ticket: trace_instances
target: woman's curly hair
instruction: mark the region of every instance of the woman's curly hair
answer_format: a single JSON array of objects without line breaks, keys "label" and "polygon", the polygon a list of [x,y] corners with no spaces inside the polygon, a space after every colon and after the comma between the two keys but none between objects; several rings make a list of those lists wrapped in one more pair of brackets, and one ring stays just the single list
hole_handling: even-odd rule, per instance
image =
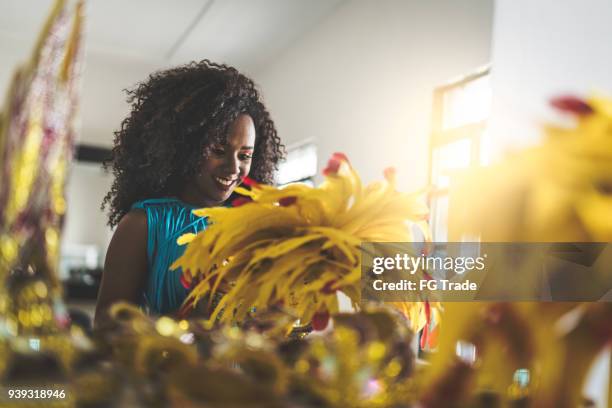
[{"label": "woman's curly hair", "polygon": [[235,68],[203,60],[152,74],[148,79],[127,92],[131,110],[129,115],[121,124],[120,130],[116,131],[111,160],[104,165],[108,168],[112,166],[114,181],[102,204],[102,209],[109,207],[108,223],[111,227],[116,225],[136,201],[152,198],[177,196],[186,182],[205,159],[205,150],[213,143],[224,143],[231,124],[243,113],[252,116],[256,131],[256,139],[252,164],[249,176],[258,182],[269,183],[273,182],[273,173],[285,152],[270,115],[263,104],[253,81],[238,72]]}]

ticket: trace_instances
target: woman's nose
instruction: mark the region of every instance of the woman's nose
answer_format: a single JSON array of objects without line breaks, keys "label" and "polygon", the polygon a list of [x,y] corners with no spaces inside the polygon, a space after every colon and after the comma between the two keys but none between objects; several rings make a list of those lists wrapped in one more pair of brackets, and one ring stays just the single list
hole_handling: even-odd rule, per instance
[{"label": "woman's nose", "polygon": [[238,158],[234,155],[228,155],[225,165],[225,171],[230,175],[234,175],[239,173],[240,167],[240,162]]}]

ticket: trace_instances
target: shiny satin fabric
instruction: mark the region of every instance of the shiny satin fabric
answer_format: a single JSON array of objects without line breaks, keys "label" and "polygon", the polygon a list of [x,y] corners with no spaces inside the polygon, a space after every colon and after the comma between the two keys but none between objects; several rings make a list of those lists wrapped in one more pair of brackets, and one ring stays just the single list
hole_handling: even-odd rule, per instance
[{"label": "shiny satin fabric", "polygon": [[191,211],[196,208],[175,198],[158,198],[139,201],[133,205],[132,209],[145,211],[147,218],[147,244],[148,278],[144,294],[144,303],[152,314],[172,314],[178,310],[189,292],[180,281],[181,269],[170,270],[171,265],[185,250],[185,246],[177,245],[177,238],[186,233],[197,233],[205,229],[207,225],[207,219],[194,215]]}]

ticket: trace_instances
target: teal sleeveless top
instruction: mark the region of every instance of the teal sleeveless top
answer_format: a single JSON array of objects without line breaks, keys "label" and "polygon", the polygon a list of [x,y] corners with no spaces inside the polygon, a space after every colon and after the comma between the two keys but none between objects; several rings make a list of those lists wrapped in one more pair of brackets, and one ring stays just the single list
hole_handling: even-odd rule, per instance
[{"label": "teal sleeveless top", "polygon": [[147,252],[148,274],[147,282],[143,296],[143,301],[149,312],[155,314],[171,314],[177,312],[189,292],[180,281],[181,269],[170,270],[171,264],[185,252],[186,246],[179,246],[176,242],[179,237],[186,233],[197,233],[205,229],[207,225],[206,218],[195,216],[191,211],[196,208],[175,198],[158,198],[139,201],[132,205],[132,209],[142,210],[146,213],[147,221]]}]

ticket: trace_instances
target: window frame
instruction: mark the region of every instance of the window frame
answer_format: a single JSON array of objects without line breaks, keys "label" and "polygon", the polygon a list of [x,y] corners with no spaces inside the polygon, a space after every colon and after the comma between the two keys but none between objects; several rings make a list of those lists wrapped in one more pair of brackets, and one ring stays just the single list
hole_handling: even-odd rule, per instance
[{"label": "window frame", "polygon": [[[442,198],[449,195],[449,188],[436,186],[434,177],[435,161],[435,154],[437,150],[456,142],[463,140],[470,140],[470,158],[468,167],[478,165],[481,161],[481,154],[482,138],[486,130],[488,117],[476,122],[468,123],[448,129],[444,129],[444,98],[446,94],[479,79],[490,75],[491,71],[490,66],[485,66],[468,75],[440,86],[434,89],[430,140],[429,147],[428,184],[430,188],[428,198],[428,204],[430,209],[436,208],[436,202]],[[440,228],[436,219],[437,210],[431,212],[429,221],[433,236],[433,241],[438,240],[434,233]],[[448,224],[445,228],[448,234]]]}]

